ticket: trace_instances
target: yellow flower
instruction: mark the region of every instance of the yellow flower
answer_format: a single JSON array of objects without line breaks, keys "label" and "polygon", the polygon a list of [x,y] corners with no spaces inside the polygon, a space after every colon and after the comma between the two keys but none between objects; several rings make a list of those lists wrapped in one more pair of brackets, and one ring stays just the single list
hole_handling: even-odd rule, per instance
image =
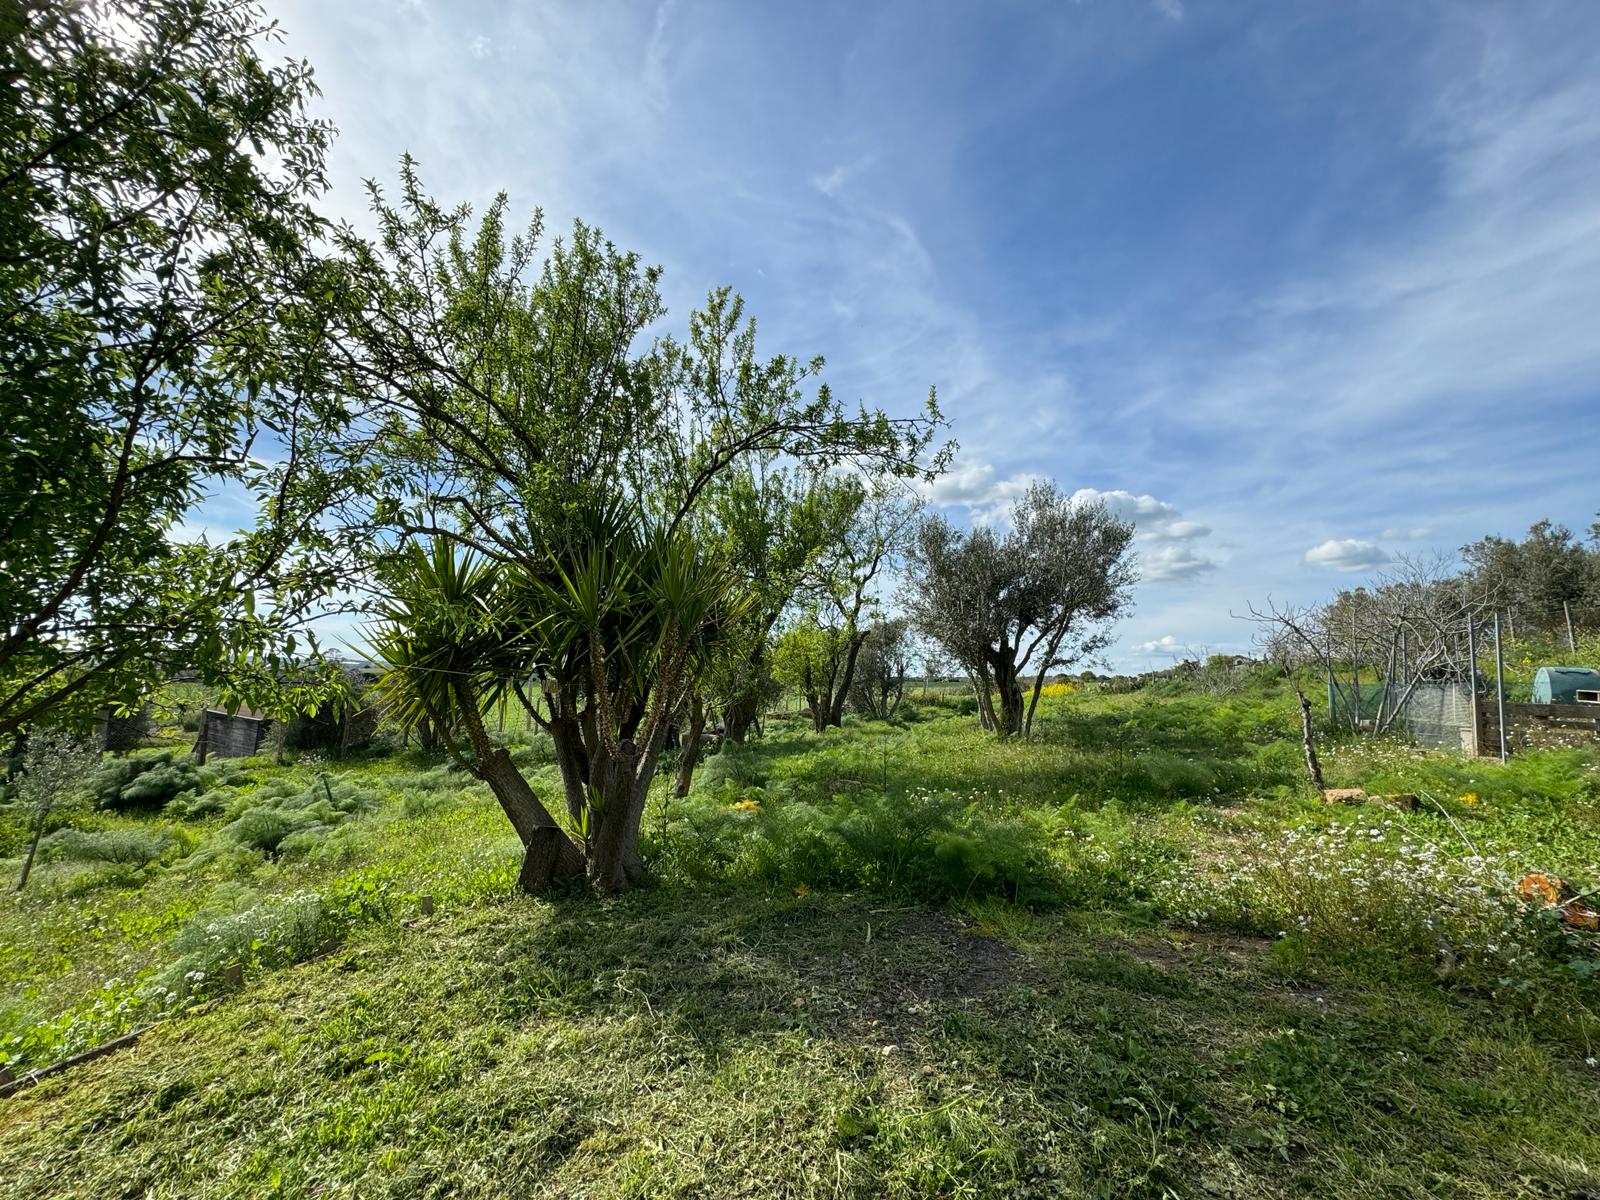
[{"label": "yellow flower", "polygon": [[1467,792],[1458,798],[1465,804],[1470,806],[1478,804],[1478,796],[1472,792]]},{"label": "yellow flower", "polygon": [[760,801],[753,798],[747,798],[734,803],[731,807],[734,811],[751,812],[759,812],[761,809]]}]

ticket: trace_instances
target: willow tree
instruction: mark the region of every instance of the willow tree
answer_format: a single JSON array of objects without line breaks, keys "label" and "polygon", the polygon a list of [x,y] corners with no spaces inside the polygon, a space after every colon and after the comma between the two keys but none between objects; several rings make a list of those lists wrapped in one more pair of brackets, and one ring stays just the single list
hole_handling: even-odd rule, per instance
[{"label": "willow tree", "polygon": [[[1075,502],[1049,483],[1036,483],[1012,504],[1007,531],[982,526],[963,533],[937,515],[921,522],[908,556],[906,607],[914,627],[959,661],[974,683],[981,724],[1002,736],[1030,733],[1045,675],[1097,651],[1107,643],[1106,626],[1130,603],[1130,589],[1137,576],[1129,551],[1134,529],[1100,503]],[[1032,670],[1031,695],[1025,698],[1022,679]]]},{"label": "willow tree", "polygon": [[[398,537],[442,537],[499,566],[518,587],[527,644],[538,646],[546,677],[537,696],[513,675],[506,684],[553,739],[570,812],[628,813],[621,831],[600,832],[590,870],[603,888],[623,888],[637,873],[637,790],[648,786],[663,720],[681,706],[692,647],[723,600],[692,620],[720,568],[696,526],[721,483],[763,456],[850,466],[872,475],[911,477],[942,467],[949,451],[932,446],[942,419],[932,393],[920,415],[898,419],[863,407],[850,411],[818,379],[823,361],[757,355],[754,327],[737,296],[722,288],[689,316],[684,340],[645,335],[665,314],[654,269],[581,223],[545,249],[538,215],[524,234],[507,237],[503,196],[475,224],[468,208],[445,209],[428,198],[407,159],[397,205],[372,189],[379,238],[341,233],[346,309],[340,323],[344,386],[386,420]],[[637,515],[638,541],[670,556],[678,598],[616,582],[645,578],[596,533],[619,506]],[[480,647],[486,677],[495,670],[493,647]],[[625,776],[636,799],[619,801]]]}]

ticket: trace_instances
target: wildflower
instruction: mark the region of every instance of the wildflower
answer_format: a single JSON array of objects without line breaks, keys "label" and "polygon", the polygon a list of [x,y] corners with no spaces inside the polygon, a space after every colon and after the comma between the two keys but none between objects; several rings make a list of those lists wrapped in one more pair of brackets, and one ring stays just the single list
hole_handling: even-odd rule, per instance
[{"label": "wildflower", "polygon": [[1472,806],[1478,804],[1478,795],[1474,792],[1467,792],[1459,797],[1460,801],[1468,806]]},{"label": "wildflower", "polygon": [[759,800],[752,798],[745,798],[733,804],[731,808],[736,811],[756,813],[761,811],[761,804]]}]

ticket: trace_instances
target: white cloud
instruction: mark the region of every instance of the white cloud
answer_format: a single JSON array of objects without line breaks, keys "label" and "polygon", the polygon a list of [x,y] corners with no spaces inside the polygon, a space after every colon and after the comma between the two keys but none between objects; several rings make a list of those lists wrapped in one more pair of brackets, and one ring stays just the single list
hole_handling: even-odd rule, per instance
[{"label": "white cloud", "polygon": [[1137,548],[1138,566],[1141,579],[1146,582],[1167,582],[1189,579],[1216,569],[1216,562],[1199,554],[1188,546],[1169,543]]},{"label": "white cloud", "polygon": [[958,464],[930,484],[921,485],[922,494],[933,504],[943,506],[967,506],[974,524],[985,525],[1003,523],[1009,506],[1041,477],[1031,473],[1021,473],[998,479],[992,464],[965,462]]},{"label": "white cloud", "polygon": [[1429,536],[1433,530],[1427,527],[1412,527],[1408,528],[1388,528],[1382,531],[1380,536],[1387,541],[1416,541],[1421,540]]},{"label": "white cloud", "polygon": [[1181,511],[1173,505],[1159,500],[1148,494],[1137,495],[1122,489],[1103,491],[1091,488],[1081,488],[1072,494],[1073,502],[1084,503],[1103,502],[1115,516],[1134,522],[1137,528],[1136,539],[1144,541],[1184,541],[1204,537],[1211,532],[1210,527],[1195,521],[1181,519]]},{"label": "white cloud", "polygon": [[1154,6],[1161,15],[1171,21],[1181,21],[1185,15],[1182,0],[1153,0]]},{"label": "white cloud", "polygon": [[836,198],[848,183],[872,165],[873,156],[866,155],[851,162],[837,164],[827,171],[812,176],[811,183],[819,192],[830,198]]},{"label": "white cloud", "polygon": [[[1183,517],[1180,509],[1149,494],[1136,494],[1123,489],[1103,490],[1080,487],[1069,498],[1074,503],[1103,502],[1113,515],[1134,523],[1141,578],[1147,582],[1167,582],[1190,579],[1215,569],[1218,564],[1191,545],[1212,533],[1209,526]],[[991,464],[962,461],[931,484],[922,485],[922,494],[935,505],[967,507],[974,525],[1006,524],[1009,506],[1041,477],[1032,473],[1019,473],[999,478]]]},{"label": "white cloud", "polygon": [[1156,639],[1142,643],[1139,647],[1140,652],[1146,654],[1156,654],[1176,652],[1183,648],[1178,639],[1172,635],[1168,634]]},{"label": "white cloud", "polygon": [[1358,571],[1378,566],[1390,561],[1390,556],[1380,547],[1372,543],[1356,539],[1329,539],[1306,551],[1304,558],[1308,564],[1326,566],[1342,571]]},{"label": "white cloud", "polygon": [[480,60],[488,58],[493,53],[493,44],[490,38],[481,34],[474,37],[470,42],[468,46],[469,53],[475,58]]},{"label": "white cloud", "polygon": [[643,78],[652,103],[659,109],[665,109],[668,99],[667,60],[668,46],[667,37],[668,27],[678,0],[660,0],[656,7],[653,26],[645,51]]}]

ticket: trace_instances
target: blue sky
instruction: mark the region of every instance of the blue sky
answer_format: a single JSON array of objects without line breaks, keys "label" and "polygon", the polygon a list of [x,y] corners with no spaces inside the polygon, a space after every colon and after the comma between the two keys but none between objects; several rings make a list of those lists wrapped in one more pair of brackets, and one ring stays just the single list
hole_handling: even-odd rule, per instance
[{"label": "blue sky", "polygon": [[363,177],[392,182],[399,153],[410,150],[439,198],[480,204],[503,188],[521,215],[541,205],[553,230],[579,215],[666,269],[665,291],[677,321],[715,284],[729,283],[747,297],[769,352],[824,353],[838,394],[906,413],[936,384],[963,451],[932,497],[959,518],[983,519],[1035,475],[1100,493],[1137,520],[1145,578],[1112,656],[1123,667],[1164,664],[1174,648],[1246,649],[1250,630],[1229,616],[1254,598],[1312,599],[1359,580],[1389,556],[1519,532],[1544,515],[1587,529],[1600,496],[1600,3],[1122,0],[1034,3],[485,3],[433,0],[275,3],[289,53],[310,58],[340,134],[332,155],[334,212],[364,224]]}]

